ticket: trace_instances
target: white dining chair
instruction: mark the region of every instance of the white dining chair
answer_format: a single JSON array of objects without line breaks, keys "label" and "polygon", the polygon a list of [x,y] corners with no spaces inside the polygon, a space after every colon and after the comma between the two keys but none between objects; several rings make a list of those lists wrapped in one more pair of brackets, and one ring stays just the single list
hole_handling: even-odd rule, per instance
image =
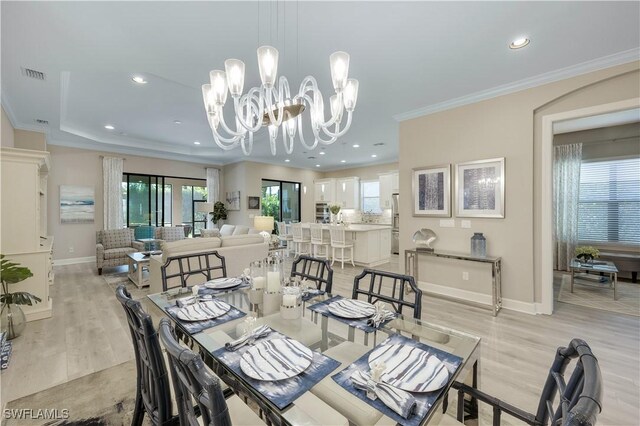
[{"label": "white dining chair", "polygon": [[311,242],[310,233],[307,232],[306,233],[302,223],[293,223],[291,227],[293,235],[293,240],[295,247],[295,256],[301,255],[311,255]]},{"label": "white dining chair", "polygon": [[312,223],[310,226],[310,231],[312,250],[312,256],[318,258],[329,259],[329,255],[331,245],[330,236],[329,239],[325,232],[322,224],[316,224]]},{"label": "white dining chair", "polygon": [[[349,260],[354,267],[354,246],[353,241],[347,240],[345,227],[341,225],[330,225],[330,233],[332,253],[332,265],[337,260],[341,262],[341,268],[344,269],[344,262]],[[340,257],[336,258],[336,249],[340,249]],[[349,257],[345,257],[345,249],[349,255]]]},{"label": "white dining chair", "polygon": [[279,241],[287,247],[285,253],[288,258],[293,248],[293,237],[291,231],[290,225],[285,224],[282,220],[281,222],[277,222],[278,236]]}]

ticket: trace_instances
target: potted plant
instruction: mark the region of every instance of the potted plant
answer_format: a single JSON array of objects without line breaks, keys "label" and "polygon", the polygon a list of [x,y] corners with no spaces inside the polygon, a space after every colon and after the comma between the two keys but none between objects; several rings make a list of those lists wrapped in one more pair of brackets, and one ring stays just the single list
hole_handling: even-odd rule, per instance
[{"label": "potted plant", "polygon": [[330,204],[329,206],[329,210],[332,215],[332,220],[330,221],[334,224],[337,224],[337,216],[339,213],[341,209],[341,206],[338,204]]},{"label": "potted plant", "polygon": [[594,247],[590,246],[578,246],[575,251],[577,259],[584,263],[587,263],[599,257],[599,250]]},{"label": "potted plant", "polygon": [[219,201],[214,204],[214,208],[212,212],[210,212],[210,213],[212,217],[211,219],[213,223],[217,226],[219,220],[226,220],[227,218],[228,213],[226,208],[223,202]]},{"label": "potted plant", "polygon": [[9,284],[14,284],[25,280],[33,275],[29,268],[21,266],[6,259],[4,255],[0,254],[0,278],[2,286],[2,293],[0,296],[0,303],[2,303],[0,314],[0,323],[2,330],[7,331],[7,339],[12,339],[19,336],[26,326],[26,319],[20,305],[31,305],[42,301],[36,296],[27,292],[15,292],[11,293],[9,290]]}]

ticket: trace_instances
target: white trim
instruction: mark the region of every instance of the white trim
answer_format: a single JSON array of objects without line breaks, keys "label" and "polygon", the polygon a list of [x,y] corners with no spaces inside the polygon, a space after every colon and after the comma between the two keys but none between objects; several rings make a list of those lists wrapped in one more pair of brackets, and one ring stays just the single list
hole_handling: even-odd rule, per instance
[{"label": "white trim", "polygon": [[[492,302],[491,295],[457,288],[420,281],[418,284],[419,288],[429,293],[436,295],[443,296],[452,300],[457,299],[470,302],[491,308]],[[539,313],[536,303],[519,301],[514,299],[508,299],[502,298],[502,308],[508,310],[520,312],[532,315]]]},{"label": "white trim", "polygon": [[545,73],[535,76],[463,96],[395,115],[392,117],[397,121],[403,121],[470,104],[516,92],[595,71],[631,62],[640,60],[640,48],[635,48],[596,59]]},{"label": "white trim", "polygon": [[553,189],[552,183],[553,151],[553,140],[554,136],[553,127],[553,122],[586,117],[640,107],[640,98],[633,98],[628,100],[594,106],[542,116],[541,151],[541,240],[537,255],[540,259],[540,269],[537,273],[541,280],[541,301],[538,312],[549,315],[553,313],[553,268],[552,231],[553,215],[552,211]]},{"label": "white trim", "polygon": [[16,129],[18,126],[18,121],[12,108],[9,103],[6,95],[6,91],[2,91],[0,95],[0,100],[2,107],[10,122],[13,128]]},{"label": "white trim", "polygon": [[72,258],[53,260],[53,265],[55,266],[70,265],[74,264],[91,263],[96,262],[96,256],[87,256],[89,257],[84,257]]}]

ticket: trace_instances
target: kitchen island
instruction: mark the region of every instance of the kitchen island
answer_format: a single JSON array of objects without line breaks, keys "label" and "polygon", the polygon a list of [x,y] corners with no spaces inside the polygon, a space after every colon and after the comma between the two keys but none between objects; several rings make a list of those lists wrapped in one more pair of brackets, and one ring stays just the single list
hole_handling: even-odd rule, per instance
[{"label": "kitchen island", "polygon": [[[360,266],[368,267],[372,267],[389,262],[391,257],[391,226],[367,224],[351,224],[344,229],[347,233],[347,239],[352,239],[354,246],[354,263]],[[329,232],[329,225],[323,225],[323,228],[328,235]],[[309,224],[303,224],[303,228],[308,228]]]}]

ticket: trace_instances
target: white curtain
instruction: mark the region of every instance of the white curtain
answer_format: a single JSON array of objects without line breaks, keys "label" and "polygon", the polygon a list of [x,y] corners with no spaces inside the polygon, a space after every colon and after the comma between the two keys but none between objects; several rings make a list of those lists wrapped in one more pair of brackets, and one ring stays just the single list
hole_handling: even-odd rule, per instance
[{"label": "white curtain", "polygon": [[121,229],[123,225],[122,185],[123,171],[123,159],[114,157],[103,157],[103,181],[104,189],[103,193],[104,209],[104,229]]},{"label": "white curtain", "polygon": [[[219,200],[220,180],[220,170],[216,168],[206,168],[207,182],[207,203],[214,203]],[[213,224],[211,221],[207,221],[206,227],[209,228],[213,226]]]},{"label": "white curtain", "polygon": [[553,235],[554,241],[554,269],[569,271],[569,264],[574,255],[578,237],[578,209],[580,178],[580,171],[582,156],[582,144],[573,144],[561,145],[554,147],[554,168],[553,172],[554,188],[554,200],[553,204],[554,214],[554,231]]}]

